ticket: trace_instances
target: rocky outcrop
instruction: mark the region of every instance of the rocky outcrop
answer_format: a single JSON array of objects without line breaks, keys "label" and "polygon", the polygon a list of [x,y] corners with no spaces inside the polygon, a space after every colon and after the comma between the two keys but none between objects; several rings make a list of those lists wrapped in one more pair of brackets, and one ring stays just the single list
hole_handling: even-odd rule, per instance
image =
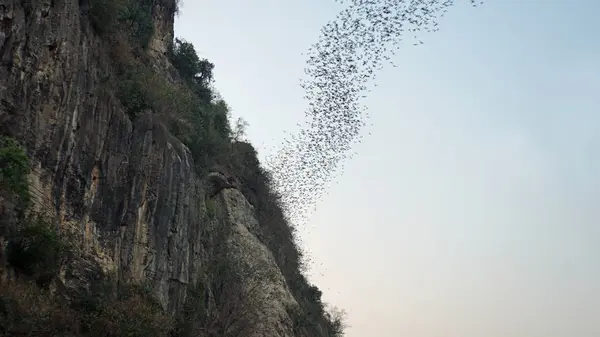
[{"label": "rocky outcrop", "polygon": [[288,314],[288,308],[298,306],[288,288],[284,277],[276,264],[272,253],[259,241],[254,233],[258,230],[258,222],[254,215],[253,208],[238,189],[226,189],[221,192],[221,197],[227,213],[226,226],[232,226],[228,242],[228,249],[240,264],[240,268],[245,279],[244,286],[246,290],[247,299],[251,301],[255,317],[255,326],[256,330],[247,336],[257,336],[289,337],[293,336],[292,322]]},{"label": "rocky outcrop", "polygon": [[[0,133],[20,139],[26,146],[33,164],[31,187],[37,207],[47,211],[61,231],[75,235],[79,255],[61,272],[61,279],[67,287],[82,287],[97,273],[114,273],[120,281],[147,282],[164,308],[173,314],[185,302],[188,286],[203,279],[202,268],[211,258],[210,235],[221,226],[231,226],[230,248],[248,264],[261,264],[273,272],[269,279],[247,281],[264,285],[260,308],[262,336],[291,336],[291,324],[285,308],[295,303],[271,253],[256,237],[258,226],[252,207],[237,189],[235,183],[212,172],[208,177],[197,177],[189,150],[157,121],[150,110],[133,120],[124,112],[106,76],[113,71],[107,52],[107,43],[97,36],[81,12],[82,0],[6,0],[0,3]],[[158,60],[172,38],[173,20],[172,13],[157,5],[154,15],[156,32],[150,44],[150,50]],[[227,217],[217,221],[211,220],[206,207],[209,197],[227,210]]]}]

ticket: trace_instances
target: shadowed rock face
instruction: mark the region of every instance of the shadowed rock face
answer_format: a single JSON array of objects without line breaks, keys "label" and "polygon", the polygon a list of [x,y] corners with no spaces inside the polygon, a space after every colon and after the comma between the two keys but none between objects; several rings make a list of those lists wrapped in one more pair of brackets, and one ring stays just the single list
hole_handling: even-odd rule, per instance
[{"label": "shadowed rock face", "polygon": [[106,263],[125,279],[150,279],[157,287],[162,302],[173,307],[181,296],[181,285],[188,282],[191,267],[187,261],[201,250],[192,243],[200,225],[201,212],[198,208],[199,182],[194,176],[187,149],[154,121],[150,111],[133,122],[125,115],[107,83],[106,75],[112,71],[105,45],[97,38],[81,15],[78,0],[59,1],[31,1],[28,5],[21,1],[11,1],[0,6],[2,66],[0,70],[0,126],[2,133],[13,135],[24,141],[35,164],[39,167],[34,191],[39,203],[51,208],[61,225],[76,226],[87,242],[102,249]]},{"label": "shadowed rock face", "polygon": [[[195,176],[192,159],[187,148],[154,119],[150,111],[140,115],[133,121],[126,115],[106,77],[112,70],[105,42],[96,36],[82,14],[79,0],[7,0],[0,3],[0,133],[21,139],[27,147],[34,169],[31,179],[35,204],[49,213],[61,230],[75,233],[81,251],[61,274],[66,287],[85,286],[98,272],[115,273],[121,281],[149,282],[162,305],[174,314],[186,297],[186,285],[194,283],[200,278],[200,269],[210,258],[211,232],[218,226],[235,226],[232,237],[236,247],[245,247],[246,258],[255,258],[276,269],[272,254],[255,238],[256,221],[252,207],[235,188],[214,187],[215,177],[199,178]],[[154,14],[156,31],[154,39],[150,42],[151,54],[157,63],[167,62],[164,56],[167,42],[172,40],[173,16],[157,6]],[[211,195],[228,210],[228,216],[212,224],[207,218],[205,199]],[[293,301],[284,282],[278,277],[272,288],[285,303]],[[277,322],[265,321],[266,330],[280,325],[288,319],[283,315]],[[280,336],[292,335],[280,330]]]}]

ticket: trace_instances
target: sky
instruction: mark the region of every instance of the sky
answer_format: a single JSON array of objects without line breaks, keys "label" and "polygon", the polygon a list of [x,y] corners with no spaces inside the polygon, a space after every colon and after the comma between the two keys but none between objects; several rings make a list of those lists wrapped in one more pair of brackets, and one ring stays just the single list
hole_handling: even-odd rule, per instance
[{"label": "sky", "polygon": [[[580,0],[492,0],[475,9],[463,4],[452,8],[440,24],[440,31],[419,36],[426,43],[415,48],[408,38],[395,60],[397,67],[387,67],[378,75],[377,86],[364,101],[372,115],[366,136],[322,200],[301,233],[303,245],[312,259],[311,279],[324,291],[323,299],[348,311],[348,337],[600,337],[600,157],[600,90],[600,2]],[[176,35],[193,43],[200,55],[215,63],[216,86],[233,110],[233,117],[241,116],[249,122],[248,137],[264,157],[303,119],[306,106],[299,83],[306,61],[302,54],[317,40],[321,26],[334,17],[340,7],[331,0],[184,0],[175,28]]]}]

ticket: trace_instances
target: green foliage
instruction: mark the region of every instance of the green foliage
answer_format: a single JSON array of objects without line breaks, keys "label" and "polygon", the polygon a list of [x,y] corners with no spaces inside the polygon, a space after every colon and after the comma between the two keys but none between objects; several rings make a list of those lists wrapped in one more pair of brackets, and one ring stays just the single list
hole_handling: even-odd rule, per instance
[{"label": "green foliage", "polygon": [[229,108],[223,100],[206,101],[205,97],[200,97],[187,86],[181,86],[169,83],[165,78],[154,73],[147,67],[138,64],[125,69],[120,76],[117,94],[127,113],[133,118],[145,110],[150,110],[168,120],[172,131],[191,151],[199,172],[216,163],[224,161],[230,151],[231,143],[231,130],[229,122]]},{"label": "green foliage", "polygon": [[143,48],[147,48],[151,38],[154,33],[154,24],[152,14],[154,1],[150,0],[90,0],[90,2],[87,14],[92,26],[98,34],[105,36],[111,34],[121,33],[118,30],[125,30],[131,42]]},{"label": "green foliage", "polygon": [[148,75],[144,69],[134,67],[126,70],[122,75],[118,84],[117,96],[123,105],[126,111],[130,116],[135,117],[140,112],[146,109],[150,109],[152,108],[149,90],[145,84],[147,84]]},{"label": "green foliage", "polygon": [[200,59],[195,50],[193,44],[187,42],[176,38],[169,54],[171,62],[176,69],[178,70],[181,77],[186,80],[192,80],[199,72],[198,64]]},{"label": "green foliage", "polygon": [[179,14],[180,6],[180,0],[160,0],[160,4],[166,9],[171,12],[175,15]]},{"label": "green foliage", "polygon": [[[229,108],[223,99],[213,100],[199,95],[191,89],[189,84],[183,86],[170,83],[163,77],[155,73],[148,67],[138,63],[125,68],[119,77],[117,96],[123,105],[127,113],[133,118],[145,110],[151,110],[166,120],[171,130],[190,150],[197,166],[198,172],[202,172],[211,165],[225,161],[231,148],[231,128],[229,122]],[[213,97],[212,90],[208,96]]]},{"label": "green foliage", "polygon": [[128,2],[127,0],[90,0],[89,7],[87,14],[92,26],[98,34],[103,35],[107,34],[115,29],[118,23],[118,19],[121,13],[125,12]]},{"label": "green foliage", "polygon": [[21,205],[25,206],[29,203],[30,197],[29,190],[28,175],[30,170],[28,157],[26,152],[16,139],[0,136],[0,188],[5,189],[10,193],[14,194],[18,198]]},{"label": "green foliage", "polygon": [[314,285],[310,285],[308,288],[308,291],[306,296],[311,302],[315,303],[320,306],[322,306],[322,300],[321,302],[322,292],[318,287]]},{"label": "green foliage", "polygon": [[214,64],[205,59],[200,59],[193,45],[185,40],[175,39],[170,51],[169,56],[172,64],[178,71],[181,77],[187,82],[190,87],[203,102],[210,102],[213,98],[212,91],[210,87],[214,79],[213,74]]},{"label": "green foliage", "polygon": [[130,116],[134,117],[139,113],[147,109],[160,114],[169,116],[176,120],[180,118],[188,116],[188,119],[197,104],[197,100],[187,88],[175,85],[170,83],[163,77],[155,73],[148,67],[138,63],[134,63],[122,71],[119,75],[119,81],[118,85],[117,96]]},{"label": "green foliage", "polygon": [[187,116],[187,128],[178,132],[178,136],[190,150],[195,162],[198,174],[202,176],[207,168],[213,165],[221,163],[226,163],[231,151],[230,128],[228,120],[229,116],[229,109],[225,102],[221,100],[207,104],[197,100],[195,105]]},{"label": "green foliage", "polygon": [[126,24],[126,26],[130,29],[129,34],[132,41],[140,45],[143,49],[147,48],[154,33],[154,24],[152,15],[153,7],[153,1],[149,0],[128,0],[127,5],[119,17],[119,21]]},{"label": "green foliage", "polygon": [[200,59],[192,43],[176,38],[169,54],[171,62],[178,71],[182,78],[187,81],[207,86],[213,82],[213,74],[214,64],[205,59]]},{"label": "green foliage", "polygon": [[17,231],[10,236],[7,251],[7,258],[9,263],[15,268],[26,275],[36,277],[39,282],[46,284],[56,275],[64,258],[69,251],[69,245],[59,235],[55,229],[40,216],[27,218]]},{"label": "green foliage", "polygon": [[216,201],[212,198],[206,198],[205,201],[205,205],[207,217],[212,220],[217,218],[218,209],[218,205]]}]

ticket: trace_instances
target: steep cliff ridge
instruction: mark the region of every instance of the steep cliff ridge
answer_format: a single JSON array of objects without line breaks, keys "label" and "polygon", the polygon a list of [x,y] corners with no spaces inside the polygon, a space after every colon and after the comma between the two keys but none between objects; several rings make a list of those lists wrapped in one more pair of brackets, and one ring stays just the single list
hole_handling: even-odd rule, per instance
[{"label": "steep cliff ridge", "polygon": [[[268,175],[261,170],[251,145],[231,140],[225,103],[211,95],[209,83],[212,64],[199,60],[193,61],[203,69],[187,79],[177,58],[173,58],[173,20],[177,8],[175,0],[89,0],[19,1],[13,0],[0,3],[0,133],[19,140],[27,150],[32,169],[29,180],[34,209],[41,211],[63,238],[69,238],[72,249],[51,288],[68,295],[91,289],[99,278],[112,277],[118,285],[143,284],[169,316],[186,318],[194,295],[202,298],[201,310],[196,310],[188,335],[227,336],[324,336],[328,334],[328,320],[324,318],[320,298],[299,272],[299,253],[293,242],[293,234],[268,187]],[[3,212],[14,219],[5,221],[0,233],[6,242],[19,225],[19,217]],[[229,177],[209,168],[218,163]],[[179,55],[190,45],[179,44]]]},{"label": "steep cliff ridge", "polygon": [[143,279],[151,279],[162,302],[174,308],[177,299],[168,299],[179,293],[182,264],[195,254],[188,241],[194,238],[202,213],[198,206],[199,182],[193,173],[188,150],[147,112],[133,121],[124,113],[119,101],[107,86],[106,75],[115,72],[107,52],[106,42],[96,36],[82,14],[77,1],[55,2],[51,8],[46,1],[32,2],[29,7],[16,1],[3,8],[3,22],[8,22],[5,41],[2,46],[4,63],[0,75],[2,79],[2,132],[22,139],[32,157],[33,164],[38,167],[34,194],[39,204],[53,209],[60,224],[75,226],[80,229],[88,246],[86,252],[94,248],[105,264],[104,269],[111,267],[124,279],[139,281]]},{"label": "steep cliff ridge", "polygon": [[[178,4],[172,0],[95,0],[11,1],[0,3],[0,131],[3,137],[15,138],[26,148],[31,168],[28,181],[32,202],[26,214],[40,213],[69,248],[57,271],[49,288],[72,303],[83,293],[93,294],[99,281],[124,289],[129,285],[142,286],[176,322],[176,336],[323,336],[339,334],[339,322],[326,314],[317,288],[309,284],[300,271],[300,253],[294,243],[294,234],[270,186],[269,174],[261,168],[252,145],[236,140],[227,120],[227,106],[211,89],[212,64],[197,57],[192,45],[173,39],[173,20]],[[26,223],[31,222],[8,197],[5,181],[0,181],[4,283],[23,273],[11,266],[9,248]],[[169,326],[150,304],[140,306],[131,322],[153,318],[142,325],[165,329]],[[75,325],[91,326],[101,321],[86,313]],[[129,317],[104,308],[101,317]],[[63,303],[56,311],[67,312],[81,310]],[[136,306],[142,304],[124,296],[119,303]],[[10,161],[0,157],[0,169],[10,168]],[[86,335],[83,330],[69,330],[72,335]],[[103,335],[120,334],[117,326]],[[52,232],[43,237],[57,241]],[[3,316],[2,324],[11,320]]]}]

